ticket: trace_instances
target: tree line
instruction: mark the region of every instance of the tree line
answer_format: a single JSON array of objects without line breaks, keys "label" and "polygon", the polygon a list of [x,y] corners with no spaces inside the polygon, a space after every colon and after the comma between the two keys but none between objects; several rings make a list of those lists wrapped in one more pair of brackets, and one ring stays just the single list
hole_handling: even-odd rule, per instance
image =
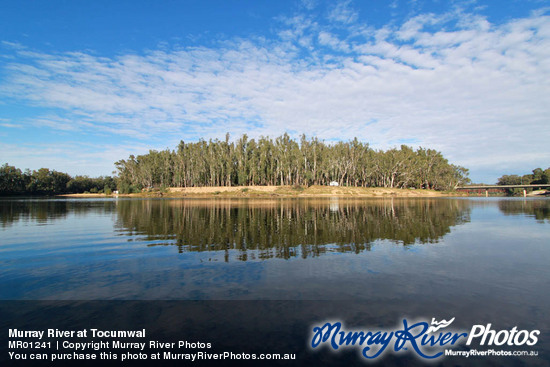
[{"label": "tree line", "polygon": [[371,149],[368,143],[359,142],[357,138],[350,141],[328,144],[314,137],[309,139],[303,134],[297,142],[286,134],[276,138],[262,137],[256,140],[248,138],[246,134],[231,143],[229,133],[224,140],[202,140],[192,143],[180,142],[176,150],[150,151],[146,154],[137,156],[132,155],[127,159],[116,162],[121,193],[156,187],[238,186],[245,185],[327,185],[333,181],[349,186],[404,188],[421,188],[441,190],[450,190],[469,182],[467,169],[450,163],[437,150],[421,148],[414,149],[405,145],[385,151]]},{"label": "tree line", "polygon": [[333,181],[346,186],[405,188],[422,188],[440,190],[450,190],[469,182],[467,169],[450,163],[437,150],[421,148],[414,149],[405,145],[385,151],[371,149],[368,143],[359,142],[357,138],[350,141],[328,144],[315,138],[308,139],[303,134],[298,142],[285,134],[274,139],[262,137],[257,140],[243,136],[231,143],[227,134],[225,140],[200,140],[194,143],[180,142],[176,150],[150,151],[146,154],[115,162],[119,177],[104,176],[96,178],[85,176],[72,177],[68,174],[45,168],[33,171],[20,169],[6,164],[0,167],[0,195],[32,194],[47,195],[74,193],[109,193],[118,189],[120,193],[138,192],[146,188],[216,186],[289,185],[307,186],[314,185],[327,185]]},{"label": "tree line", "polygon": [[95,178],[91,178],[87,176],[78,176],[72,177],[66,173],[60,172],[46,168],[42,168],[33,171],[27,170],[23,171],[6,163],[0,167],[0,195],[19,195],[23,194],[40,195],[51,195],[73,193],[82,193],[86,192],[95,193],[104,193],[109,194],[117,188],[117,180],[109,176]]},{"label": "tree line", "polygon": [[517,185],[534,184],[532,185],[541,184],[546,184],[550,183],[550,167],[545,170],[540,169],[542,168],[537,168],[532,171],[532,174],[526,174],[521,176],[515,174],[509,175],[505,175],[501,176],[498,180],[498,185]]},{"label": "tree line", "polygon": [[[531,174],[526,174],[521,176],[516,174],[508,175],[504,175],[499,178],[497,184],[500,185],[523,185],[550,184],[550,167],[545,170],[538,168],[534,169]],[[508,195],[519,195],[522,191],[522,189],[506,189]],[[529,192],[533,189],[528,189]]]}]

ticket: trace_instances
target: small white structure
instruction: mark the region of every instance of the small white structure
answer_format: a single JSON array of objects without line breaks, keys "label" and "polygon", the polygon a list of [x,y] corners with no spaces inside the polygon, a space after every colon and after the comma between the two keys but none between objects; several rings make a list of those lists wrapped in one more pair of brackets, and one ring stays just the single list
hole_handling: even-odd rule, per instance
[{"label": "small white structure", "polygon": [[329,184],[329,186],[339,186],[339,183],[336,181],[331,181]]}]

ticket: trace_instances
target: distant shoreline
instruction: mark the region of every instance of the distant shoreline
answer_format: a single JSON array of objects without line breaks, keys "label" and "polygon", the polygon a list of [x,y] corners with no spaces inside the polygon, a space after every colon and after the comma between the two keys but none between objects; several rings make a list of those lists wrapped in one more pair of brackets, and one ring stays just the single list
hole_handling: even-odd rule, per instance
[{"label": "distant shoreline", "polygon": [[97,194],[69,194],[57,195],[61,197],[84,198],[115,197],[134,197],[138,198],[145,197],[190,198],[205,198],[209,197],[214,198],[218,197],[225,198],[283,198],[287,197],[292,198],[312,198],[335,197],[357,198],[396,197],[438,197],[461,196],[469,196],[458,192],[445,192],[432,190],[418,189],[381,188],[369,187],[325,186],[315,185],[309,187],[283,186],[244,186],[210,187],[191,187],[169,188],[165,190],[153,190],[130,194],[115,194],[111,195]]}]

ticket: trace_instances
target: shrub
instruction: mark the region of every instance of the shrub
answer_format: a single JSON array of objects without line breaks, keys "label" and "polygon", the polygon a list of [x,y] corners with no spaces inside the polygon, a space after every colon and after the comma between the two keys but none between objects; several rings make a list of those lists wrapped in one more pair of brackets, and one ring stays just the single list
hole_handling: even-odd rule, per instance
[{"label": "shrub", "polygon": [[293,185],[293,189],[297,191],[303,191],[304,189],[304,187],[298,184],[294,184],[296,185]]}]

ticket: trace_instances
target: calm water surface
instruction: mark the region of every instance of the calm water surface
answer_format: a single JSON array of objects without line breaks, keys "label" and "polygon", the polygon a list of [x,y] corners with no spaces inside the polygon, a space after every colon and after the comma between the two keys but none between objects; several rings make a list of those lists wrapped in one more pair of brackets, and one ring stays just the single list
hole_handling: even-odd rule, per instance
[{"label": "calm water surface", "polygon": [[229,300],[246,299],[265,300],[370,300],[384,303],[415,297],[428,303],[436,297],[450,304],[482,299],[513,304],[536,314],[546,312],[550,305],[550,240],[550,200],[546,199],[443,199],[320,200],[198,200],[162,199],[158,200],[114,199],[67,200],[7,199],[0,200],[0,298],[6,300],[108,300],[112,299],[137,300]]},{"label": "calm water surface", "polygon": [[[550,362],[550,199],[483,199],[277,200],[246,200],[114,199],[76,200],[0,199],[0,328],[39,330],[55,327],[65,330],[90,328],[128,330],[145,328],[155,339],[175,341],[185,337],[210,341],[222,351],[295,351],[302,365],[366,365],[354,350],[348,353],[312,352],[307,348],[311,327],[334,319],[361,330],[392,327],[402,320],[456,319],[453,326],[468,332],[475,324],[492,324],[494,329],[541,330],[538,344],[526,349],[538,351],[539,357],[445,358],[436,365],[547,366]],[[384,365],[406,366],[425,365],[411,353],[390,354],[383,359]],[[5,332],[0,347],[8,345]]]}]

